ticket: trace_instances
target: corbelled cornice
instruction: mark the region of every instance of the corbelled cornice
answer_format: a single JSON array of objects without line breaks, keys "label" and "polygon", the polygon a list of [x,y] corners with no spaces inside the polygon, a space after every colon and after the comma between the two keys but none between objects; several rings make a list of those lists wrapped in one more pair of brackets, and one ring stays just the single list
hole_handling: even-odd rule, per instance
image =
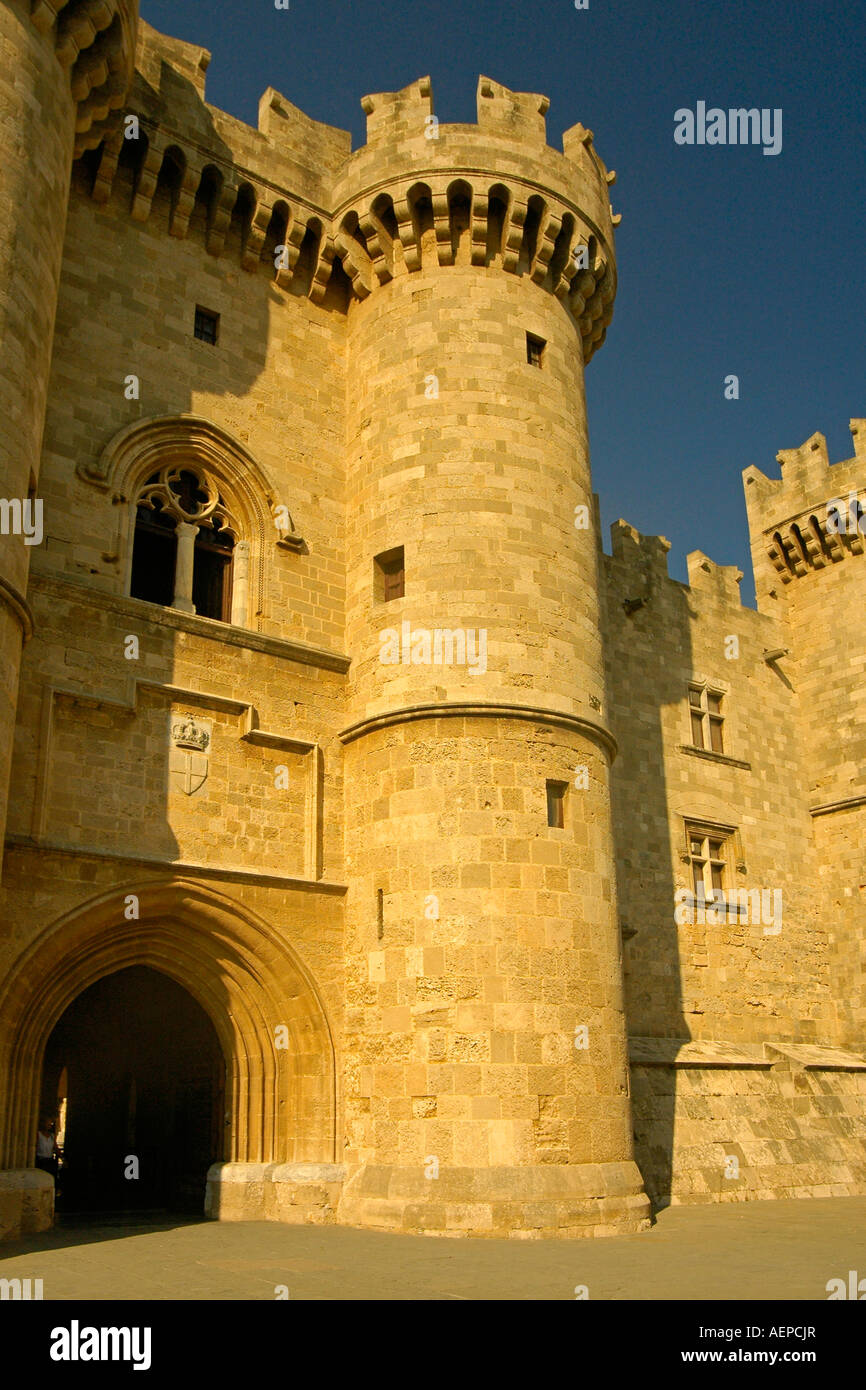
[{"label": "corbelled cornice", "polygon": [[112,116],[125,102],[133,77],[138,16],[138,0],[33,0],[30,19],[39,31],[53,38],[56,57],[62,68],[69,71],[72,96],[77,104],[75,155],[97,147],[113,124]]},{"label": "corbelled cornice", "polygon": [[[562,152],[546,145],[544,96],[512,92],[484,77],[478,84],[478,125],[441,125],[433,114],[430,81],[425,77],[399,92],[364,97],[368,142],[353,153],[347,133],[312,121],[270,88],[262,96],[258,132],[204,102],[207,51],[163,37],[143,24],[138,70],[128,109],[138,122],[134,140],[118,129],[109,136],[91,167],[95,201],[109,200],[121,159],[132,164],[131,218],[148,222],[158,185],[170,190],[167,233],[183,240],[188,234],[194,208],[206,207],[197,229],[212,257],[224,254],[229,226],[241,224],[240,266],[251,273],[265,267],[279,287],[331,306],[364,299],[399,275],[463,263],[528,277],[563,303],[580,332],[586,361],[602,342],[612,315],[616,281],[613,229],[620,219],[611,212],[608,189],[615,179],[594,150],[592,132],[578,124],[564,134]],[[160,64],[175,68],[178,81],[166,85],[156,77]]]},{"label": "corbelled cornice", "polygon": [[[767,553],[783,584],[788,584],[793,579],[839,563],[848,556],[863,556],[866,531],[856,522],[860,519],[838,509],[845,505],[837,500],[836,506],[812,507],[783,523],[766,535]],[[866,528],[866,520],[861,525]]]}]

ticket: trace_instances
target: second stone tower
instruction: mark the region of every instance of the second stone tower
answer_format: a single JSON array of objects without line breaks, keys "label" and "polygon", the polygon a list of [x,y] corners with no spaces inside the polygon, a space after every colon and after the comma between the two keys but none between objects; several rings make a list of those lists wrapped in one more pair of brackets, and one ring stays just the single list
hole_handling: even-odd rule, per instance
[{"label": "second stone tower", "polygon": [[347,1006],[346,1092],[348,1177],[341,1219],[407,1230],[576,1234],[642,1228],[650,1211],[633,1157],[609,788],[613,742],[607,727],[583,372],[610,319],[616,281],[607,172],[581,125],[565,133],[563,154],[546,147],[545,99],[480,79],[477,126],[440,126],[432,112],[429,81],[365,99],[369,141],[350,161],[336,199],[337,248],[354,285],[347,338],[347,649],[352,658],[349,725],[346,730]]}]

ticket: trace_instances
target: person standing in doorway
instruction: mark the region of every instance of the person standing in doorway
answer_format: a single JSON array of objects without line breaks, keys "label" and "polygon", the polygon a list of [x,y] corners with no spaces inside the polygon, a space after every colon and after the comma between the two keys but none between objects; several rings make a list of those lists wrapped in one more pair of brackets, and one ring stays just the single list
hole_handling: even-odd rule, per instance
[{"label": "person standing in doorway", "polygon": [[56,1154],[55,1124],[53,1120],[47,1117],[42,1117],[37,1135],[36,1150],[36,1166],[56,1178],[57,1169]]}]

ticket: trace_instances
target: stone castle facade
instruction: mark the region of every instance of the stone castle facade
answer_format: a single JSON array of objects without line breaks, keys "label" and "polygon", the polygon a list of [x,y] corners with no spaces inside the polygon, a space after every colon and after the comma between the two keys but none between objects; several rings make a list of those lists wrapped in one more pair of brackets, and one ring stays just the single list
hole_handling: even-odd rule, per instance
[{"label": "stone castle facade", "polygon": [[[854,458],[831,466],[822,435],[780,455],[782,479],[744,473],[759,610],[740,606],[737,570],[691,554],[688,586],[668,578],[665,541],[618,522],[604,554],[591,484],[583,376],[613,314],[616,274],[610,173],[581,124],[547,147],[544,98],[480,79],[477,125],[437,125],[428,80],[365,98],[367,144],[310,119],[269,87],[254,130],[204,102],[208,53],[138,22],[134,0],[3,0],[0,4],[0,377],[3,534],[0,538],[0,788],[5,841],[0,906],[0,1225],[5,1236],[51,1223],[53,1181],[33,1167],[36,1128],[67,1080],[69,1159],[89,1101],[125,1047],[126,1019],[146,994],[162,1040],[162,1116],[174,1150],[203,1155],[198,1198],[213,1216],[344,1223],[434,1233],[574,1235],[645,1229],[654,1203],[865,1192],[866,566],[855,498],[866,492],[866,420],[853,420]],[[142,1146],[145,1078],[127,1074],[118,1166]],[[170,1127],[200,1110],[210,1128],[198,1147]],[[164,987],[201,1015],[183,1032]],[[114,1031],[93,1044],[98,994]]]}]

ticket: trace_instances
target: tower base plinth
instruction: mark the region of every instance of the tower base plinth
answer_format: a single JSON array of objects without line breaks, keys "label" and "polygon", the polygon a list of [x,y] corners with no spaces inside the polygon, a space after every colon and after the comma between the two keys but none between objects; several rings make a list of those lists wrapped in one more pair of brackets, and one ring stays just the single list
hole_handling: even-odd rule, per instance
[{"label": "tower base plinth", "polygon": [[595,1236],[634,1233],[647,1229],[651,1223],[651,1207],[635,1162],[537,1167],[448,1168],[435,1178],[425,1176],[425,1169],[370,1164],[359,1169],[344,1186],[337,1217],[341,1224],[409,1233],[454,1236],[508,1236],[514,1238]]}]

